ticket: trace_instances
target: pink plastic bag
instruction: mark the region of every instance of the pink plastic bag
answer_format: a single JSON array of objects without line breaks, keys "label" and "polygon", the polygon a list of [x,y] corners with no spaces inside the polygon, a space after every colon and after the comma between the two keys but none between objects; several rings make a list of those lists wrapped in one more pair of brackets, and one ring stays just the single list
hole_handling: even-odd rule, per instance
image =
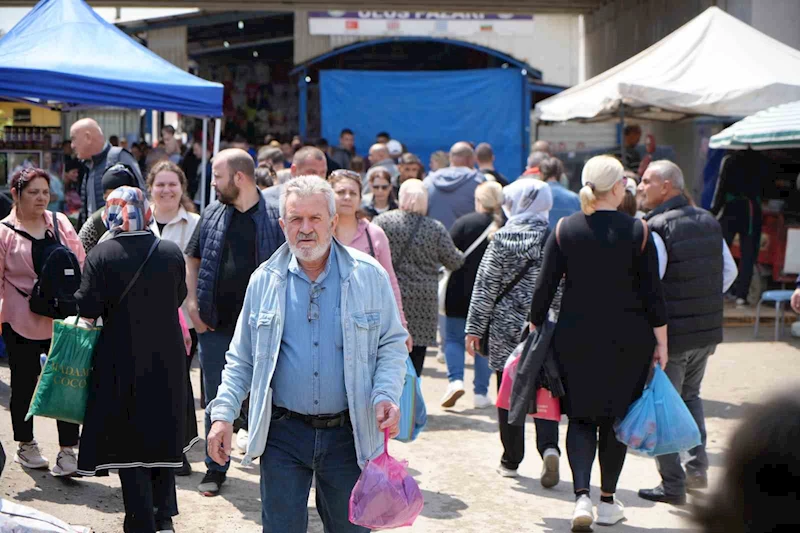
[{"label": "pink plastic bag", "polygon": [[516,376],[518,366],[520,359],[520,354],[515,351],[508,359],[503,371],[502,378],[496,402],[496,406],[506,410],[510,410],[510,398],[513,386],[513,382]]},{"label": "pink plastic bag", "polygon": [[188,327],[183,314],[182,309],[178,308],[178,313],[179,321],[185,348],[187,353],[187,357],[191,355],[191,347],[192,343],[191,338]]},{"label": "pink plastic bag", "polygon": [[407,462],[396,460],[388,455],[389,431],[384,431],[384,452],[376,458],[368,462],[352,491],[349,503],[349,519],[351,523],[374,530],[388,529],[411,526],[423,509],[424,499],[416,482],[407,471]]}]

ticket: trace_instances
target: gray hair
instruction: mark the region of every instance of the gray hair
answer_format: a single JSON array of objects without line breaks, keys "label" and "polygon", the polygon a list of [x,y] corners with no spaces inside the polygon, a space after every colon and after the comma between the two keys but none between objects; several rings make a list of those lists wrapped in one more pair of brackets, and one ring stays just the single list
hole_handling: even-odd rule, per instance
[{"label": "gray hair", "polygon": [[655,173],[664,181],[669,181],[676,190],[683,191],[685,186],[683,173],[680,168],[674,163],[668,160],[660,160],[649,163],[647,170]]},{"label": "gray hair", "polygon": [[292,177],[291,173],[291,169],[281,169],[276,172],[277,185],[285,184]]},{"label": "gray hair", "polygon": [[301,198],[305,198],[320,194],[324,196],[328,204],[329,214],[332,218],[336,213],[335,194],[330,184],[326,181],[314,175],[302,175],[290,179],[284,186],[280,196],[279,211],[281,219],[285,216],[287,199],[290,194],[294,194]]},{"label": "gray hair", "polygon": [[549,157],[547,153],[540,151],[535,151],[530,154],[527,160],[527,168],[531,168],[538,167],[543,161]]}]

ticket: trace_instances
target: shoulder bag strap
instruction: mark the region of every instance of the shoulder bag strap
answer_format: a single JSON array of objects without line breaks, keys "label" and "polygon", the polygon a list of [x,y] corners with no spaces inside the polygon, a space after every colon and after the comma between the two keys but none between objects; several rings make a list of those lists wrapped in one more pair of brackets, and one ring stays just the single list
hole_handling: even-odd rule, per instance
[{"label": "shoulder bag strap", "polygon": [[140,276],[143,269],[146,264],[152,255],[159,244],[161,239],[156,238],[153,243],[148,252],[144,260],[135,273],[133,277],[124,290],[118,301],[117,306],[119,306]]},{"label": "shoulder bag strap", "polygon": [[7,222],[3,222],[4,225],[16,233],[31,241],[35,241],[38,239],[36,239],[31,235],[23,230],[18,229],[11,224]]},{"label": "shoulder bag strap", "polygon": [[416,236],[423,221],[424,217],[423,215],[418,215],[418,219],[410,235],[403,248],[402,247],[402,252],[399,257],[400,257],[401,261],[406,257],[405,253],[414,240]]},{"label": "shoulder bag strap", "polygon": [[494,303],[493,308],[521,281],[533,265],[535,260],[530,258],[522,269],[512,281],[507,285],[504,288],[501,292],[496,298]]},{"label": "shoulder bag strap", "polygon": [[495,226],[494,222],[491,222],[484,231],[464,252],[464,258],[470,255],[488,236],[491,231]]},{"label": "shoulder bag strap", "polygon": [[376,257],[373,244],[370,233],[367,226],[365,229],[365,231],[368,242],[371,257]]}]

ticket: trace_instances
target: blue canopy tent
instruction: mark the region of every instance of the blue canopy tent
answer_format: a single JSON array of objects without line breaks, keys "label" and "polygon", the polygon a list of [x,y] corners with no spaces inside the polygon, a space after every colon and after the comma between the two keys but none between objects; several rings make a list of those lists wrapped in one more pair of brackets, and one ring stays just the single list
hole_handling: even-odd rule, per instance
[{"label": "blue canopy tent", "polygon": [[199,117],[222,117],[223,88],[221,84],[206,81],[180,69],[138,43],[99,16],[83,0],[41,0],[0,42],[0,97],[23,100],[65,110],[81,107],[104,106],[171,111]]},{"label": "blue canopy tent", "polygon": [[[83,0],[41,0],[0,42],[0,98],[21,101],[64,111],[92,107],[116,107],[174,112],[203,118],[202,182],[206,181],[208,118],[222,116],[223,85],[198,78],[172,64],[132,39],[119,29],[102,18]],[[218,117],[215,121],[214,153],[218,152],[221,123]],[[206,206],[205,187],[201,187],[201,205]]]},{"label": "blue canopy tent", "polygon": [[[541,83],[542,73],[531,66],[497,50],[464,41],[434,37],[393,37],[353,43],[313,58],[295,67],[290,74],[298,76],[299,96],[299,129],[302,136],[307,134],[307,110],[309,75],[312,70],[319,70],[321,118],[321,134],[327,138],[337,138],[341,129],[347,127],[353,130],[358,138],[368,138],[387,128],[412,151],[426,160],[432,151],[449,148],[452,143],[461,140],[490,142],[495,148],[498,168],[509,177],[518,176],[524,169],[530,145],[530,116],[532,100],[536,94],[556,94],[565,88]],[[330,60],[367,48],[398,43],[431,43],[474,51],[490,57],[493,65],[501,68],[487,68],[455,71],[451,70],[376,71],[324,69],[321,64],[331,64]]]}]

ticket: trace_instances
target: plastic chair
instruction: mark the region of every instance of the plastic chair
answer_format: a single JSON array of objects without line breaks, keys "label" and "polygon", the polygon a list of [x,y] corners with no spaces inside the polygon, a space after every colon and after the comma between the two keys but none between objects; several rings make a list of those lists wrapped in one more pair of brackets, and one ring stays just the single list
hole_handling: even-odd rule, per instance
[{"label": "plastic chair", "polygon": [[793,290],[772,290],[763,292],[756,308],[756,316],[754,330],[754,337],[758,337],[758,333],[760,318],[760,311],[762,303],[768,301],[775,302],[776,317],[775,324],[775,336],[774,340],[778,342],[783,322],[783,303],[791,301]]}]

